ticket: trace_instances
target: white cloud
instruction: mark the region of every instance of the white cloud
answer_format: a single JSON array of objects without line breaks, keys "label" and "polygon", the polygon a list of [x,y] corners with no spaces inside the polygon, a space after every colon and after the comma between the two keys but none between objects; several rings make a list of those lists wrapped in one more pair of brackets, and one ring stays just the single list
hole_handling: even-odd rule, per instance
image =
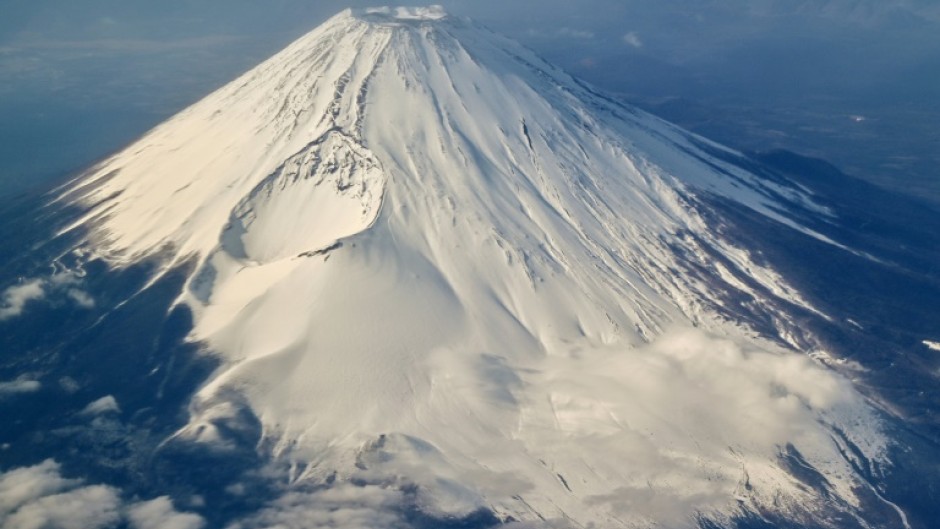
[{"label": "white cloud", "polygon": [[614,518],[641,525],[652,519],[665,526],[684,526],[699,513],[735,513],[742,503],[756,510],[773,507],[778,501],[811,509],[822,501],[821,495],[798,481],[780,460],[790,446],[827,479],[830,495],[851,506],[864,483],[844,457],[849,452],[842,435],[876,465],[886,461],[887,441],[878,418],[848,381],[805,356],[747,336],[715,336],[696,329],[675,329],[638,348],[598,344],[512,362],[440,350],[427,362],[428,379],[442,381],[415,406],[421,416],[382,427],[384,433],[362,432],[358,423],[343,431],[357,441],[345,447],[320,423],[304,432],[300,440],[271,429],[269,434],[292,461],[317,461],[309,476],[316,481],[332,470],[358,483],[410,485],[407,499],[396,489],[338,484],[334,490],[310,493],[290,492],[252,518],[233,525],[232,529],[315,527],[394,527],[401,523],[401,502],[407,500],[432,516],[442,513],[456,519],[482,503],[504,513],[530,508],[547,518],[560,510],[581,524]]},{"label": "white cloud", "polygon": [[117,489],[101,485],[83,486],[81,480],[63,478],[60,474],[60,465],[52,460],[47,460],[35,466],[19,468],[0,474],[0,526],[6,529],[98,529],[114,525],[120,518],[119,510],[120,502]]},{"label": "white cloud", "polygon": [[28,303],[43,300],[54,294],[64,295],[69,300],[78,306],[86,309],[94,307],[95,303],[91,295],[80,288],[82,274],[72,271],[56,272],[48,278],[34,278],[28,279],[19,284],[7,288],[0,297],[0,321],[20,316],[26,308]]},{"label": "white cloud", "polygon": [[120,408],[116,399],[113,396],[109,395],[89,403],[80,413],[82,415],[99,415],[109,413],[120,413]]},{"label": "white cloud", "polygon": [[120,520],[120,499],[116,488],[99,485],[78,488],[71,491],[39,498],[19,508],[3,521],[3,527],[7,529],[94,529],[111,527]]},{"label": "white cloud", "polygon": [[80,275],[70,271],[66,271],[64,272],[59,272],[55,273],[48,278],[44,280],[47,283],[54,286],[68,286],[80,283]]},{"label": "white cloud", "polygon": [[7,382],[0,382],[0,399],[1,397],[34,392],[41,390],[41,383],[37,381],[21,378],[16,380]]},{"label": "white cloud", "polygon": [[21,315],[28,302],[41,299],[45,296],[45,292],[42,280],[31,280],[21,284],[7,288],[4,292],[2,298],[2,304],[0,304],[0,321],[12,318]]},{"label": "white cloud", "polygon": [[530,28],[525,32],[527,36],[531,38],[554,39],[565,39],[588,40],[595,38],[595,34],[593,31],[568,27],[562,27],[554,30],[547,30]]},{"label": "white cloud", "polygon": [[205,525],[205,520],[200,516],[190,513],[183,513],[176,511],[169,497],[163,496],[149,501],[139,502],[128,507],[127,514],[132,529],[202,529]]},{"label": "white cloud", "polygon": [[153,500],[125,505],[121,498],[121,491],[114,487],[103,485],[86,485],[82,479],[70,479],[62,477],[60,464],[50,459],[34,466],[17,468],[0,474],[0,526],[4,529],[104,529],[113,527],[124,520],[133,529],[202,529],[206,523],[199,515],[175,511],[169,497],[160,497]]},{"label": "white cloud", "polygon": [[372,485],[358,486],[344,483],[329,489],[312,492],[290,492],[282,496],[257,514],[229,526],[228,529],[258,529],[275,527],[281,529],[403,529],[408,527],[399,510],[404,501],[403,495],[400,491]]},{"label": "white cloud", "polygon": [[639,48],[643,47],[643,43],[638,33],[634,31],[632,31],[625,34],[622,38],[625,43],[635,48]]},{"label": "white cloud", "polygon": [[[885,440],[876,417],[848,381],[819,366],[806,356],[789,352],[760,349],[750,344],[689,329],[668,332],[650,345],[636,350],[598,350],[580,357],[549,359],[536,377],[524,377],[526,384],[540,391],[516,435],[535,447],[534,454],[551,464],[587,502],[610,514],[682,525],[693,513],[722,510],[734,493],[762,506],[782,498],[811,503],[811,497],[790,479],[777,461],[783,446],[794,445],[810,464],[829,478],[836,494],[851,501],[858,483],[826,424],[836,424],[870,459],[884,458]],[[584,469],[604,469],[601,486],[585,486],[580,482],[583,475],[598,480]],[[746,470],[751,488],[744,492],[735,490]]]},{"label": "white cloud", "polygon": [[69,289],[67,292],[69,298],[73,300],[79,307],[88,309],[95,307],[95,301],[87,292],[77,289]]},{"label": "white cloud", "polygon": [[53,494],[65,489],[79,485],[79,481],[62,478],[59,472],[60,466],[53,460],[47,460],[37,465],[14,469],[4,473],[0,473],[0,520],[16,510],[23,505],[41,497]]}]

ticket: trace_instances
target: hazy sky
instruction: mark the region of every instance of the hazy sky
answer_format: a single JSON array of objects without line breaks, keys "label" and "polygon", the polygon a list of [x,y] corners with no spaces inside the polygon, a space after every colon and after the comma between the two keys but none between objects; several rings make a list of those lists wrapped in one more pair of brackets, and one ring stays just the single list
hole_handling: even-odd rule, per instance
[{"label": "hazy sky", "polygon": [[[441,2],[453,13],[469,15],[529,46],[561,66],[611,92],[643,100],[678,97],[713,106],[740,104],[798,110],[820,104],[841,106],[839,112],[852,113],[887,104],[914,105],[913,115],[928,114],[940,95],[940,2],[933,0],[553,0],[454,0]],[[133,0],[0,0],[0,189],[14,189],[79,167],[101,157],[271,54],[344,7],[372,5],[376,2],[295,0],[170,0],[160,3]],[[918,138],[931,134],[918,129]]]}]

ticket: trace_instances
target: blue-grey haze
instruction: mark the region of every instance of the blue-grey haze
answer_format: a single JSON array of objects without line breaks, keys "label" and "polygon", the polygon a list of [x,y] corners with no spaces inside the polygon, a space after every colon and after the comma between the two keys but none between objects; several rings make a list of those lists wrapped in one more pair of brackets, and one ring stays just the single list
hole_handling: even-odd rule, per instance
[{"label": "blue-grey haze", "polygon": [[[940,80],[940,3],[930,0],[591,0],[576,2],[552,0],[453,0],[441,2],[453,13],[469,15],[522,42],[574,73],[620,96],[701,133],[743,149],[786,148],[831,160],[848,172],[912,193],[940,200]],[[0,194],[27,189],[77,170],[112,151],[271,54],[344,7],[370,5],[376,2],[289,0],[178,0],[159,3],[109,0],[0,0]]]}]

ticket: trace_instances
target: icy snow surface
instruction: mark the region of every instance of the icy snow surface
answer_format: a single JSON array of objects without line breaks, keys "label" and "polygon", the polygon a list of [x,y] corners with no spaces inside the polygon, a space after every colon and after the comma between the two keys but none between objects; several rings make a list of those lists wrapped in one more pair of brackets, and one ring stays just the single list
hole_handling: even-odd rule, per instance
[{"label": "icy snow surface", "polygon": [[426,495],[424,509],[454,516],[483,506],[519,520],[569,520],[613,526],[652,522],[684,527],[699,513],[727,517],[743,506],[813,510],[825,499],[790,475],[778,458],[788,443],[827,477],[835,502],[852,507],[860,480],[842,454],[848,442],[876,461],[885,449],[877,421],[850,384],[800,354],[764,340],[726,316],[733,299],[781,323],[780,342],[788,341],[786,308],[812,309],[779,275],[720,237],[717,227],[706,224],[697,196],[715,193],[814,236],[783,213],[792,202],[827,215],[802,192],[766,182],[702,150],[703,141],[644,113],[615,104],[519,46],[437,8],[345,11],[243,76],[166,122],[65,190],[61,200],[82,204],[89,212],[76,226],[90,228],[88,244],[117,267],[158,256],[167,270],[191,259],[198,263],[183,298],[197,316],[191,338],[226,360],[191,405],[192,421],[177,436],[224,447],[228,441],[218,425],[235,419],[246,404],[263,422],[265,441],[277,458],[297,463],[296,482],[358,477],[372,483],[414,483]]}]

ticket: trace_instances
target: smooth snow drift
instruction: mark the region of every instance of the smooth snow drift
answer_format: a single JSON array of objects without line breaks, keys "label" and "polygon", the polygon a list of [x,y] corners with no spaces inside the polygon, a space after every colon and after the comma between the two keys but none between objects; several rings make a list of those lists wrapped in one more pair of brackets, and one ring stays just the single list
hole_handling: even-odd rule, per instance
[{"label": "smooth snow drift", "polygon": [[[88,244],[116,267],[158,257],[166,270],[193,261],[196,268],[181,301],[195,310],[192,338],[225,361],[191,405],[192,421],[176,437],[224,450],[234,442],[227,436],[248,406],[265,428],[259,449],[270,449],[279,461],[294,462],[291,479],[299,483],[355,478],[383,488],[416,484],[428,514],[458,516],[483,507],[504,518],[622,526],[651,523],[687,527],[701,514],[721,519],[749,509],[809,513],[858,508],[857,490],[865,486],[844,454],[880,461],[885,447],[877,421],[850,384],[783,345],[798,346],[787,311],[812,309],[779,275],[721,237],[698,196],[715,195],[744,205],[797,230],[816,236],[783,212],[797,207],[826,215],[804,192],[765,181],[709,153],[736,156],[642,112],[613,103],[511,42],[434,7],[345,11],[250,72],[163,124],[65,190],[61,199],[88,208],[77,227],[89,229]],[[825,492],[806,486],[780,460],[793,453],[826,476]],[[747,325],[756,318],[776,322],[778,335],[763,340]]]}]

